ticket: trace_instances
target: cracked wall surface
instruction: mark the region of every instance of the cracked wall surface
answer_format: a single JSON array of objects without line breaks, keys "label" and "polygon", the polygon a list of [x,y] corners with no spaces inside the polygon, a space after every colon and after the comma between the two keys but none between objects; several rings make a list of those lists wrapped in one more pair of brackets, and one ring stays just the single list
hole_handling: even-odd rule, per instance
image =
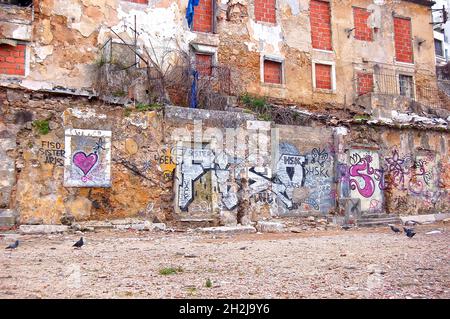
[{"label": "cracked wall surface", "polygon": [[[12,78],[0,77],[1,83],[7,85],[18,84],[24,88],[53,90],[61,88],[87,93],[92,89],[102,47],[110,37],[120,42],[113,30],[125,41],[132,44],[134,40],[134,25],[136,17],[137,39],[141,52],[153,48],[156,55],[161,56],[167,48],[189,51],[192,43],[202,44],[216,48],[218,63],[233,67],[233,76],[241,78],[244,91],[306,104],[330,103],[335,105],[352,103],[356,92],[355,72],[359,70],[373,71],[374,64],[392,72],[405,72],[416,76],[429,85],[434,85],[434,45],[429,7],[405,1],[389,1],[349,0],[331,1],[333,52],[312,49],[309,4],[308,0],[289,0],[277,1],[276,24],[256,22],[254,18],[254,2],[247,0],[221,0],[216,2],[216,33],[193,32],[189,30],[185,17],[187,1],[150,1],[148,5],[119,0],[35,0],[33,16],[26,9],[9,8],[10,14],[4,18],[27,24],[16,24],[15,30],[10,29],[13,24],[1,22],[6,37],[26,41],[29,45],[28,55],[29,67],[25,77]],[[412,18],[414,65],[397,64],[394,58],[393,15]],[[317,61],[335,63],[336,73],[336,92],[324,92],[313,89],[312,74],[312,63]],[[266,84],[261,81],[261,63],[264,56],[276,57],[284,61],[284,73],[285,83],[281,85]],[[368,24],[374,31],[374,38],[372,42],[356,40],[350,30],[354,28],[352,6],[366,8],[370,13]]]}]

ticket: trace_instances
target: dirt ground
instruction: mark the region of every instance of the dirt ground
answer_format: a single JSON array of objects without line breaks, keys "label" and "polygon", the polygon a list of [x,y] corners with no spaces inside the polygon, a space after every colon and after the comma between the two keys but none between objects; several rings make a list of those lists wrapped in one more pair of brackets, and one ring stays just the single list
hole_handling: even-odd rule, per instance
[{"label": "dirt ground", "polygon": [[[449,225],[441,224],[415,226],[417,234],[412,240],[401,234],[395,234],[386,227],[347,230],[309,231],[302,233],[219,235],[174,232],[170,233],[137,231],[106,231],[84,233],[86,244],[80,249],[72,249],[72,244],[79,239],[80,234],[47,235],[28,235],[4,234],[0,236],[0,245],[5,246],[17,238],[21,241],[19,248],[13,251],[0,249],[0,298],[450,298],[449,276],[450,238]],[[432,230],[441,230],[439,234],[425,234]]]}]

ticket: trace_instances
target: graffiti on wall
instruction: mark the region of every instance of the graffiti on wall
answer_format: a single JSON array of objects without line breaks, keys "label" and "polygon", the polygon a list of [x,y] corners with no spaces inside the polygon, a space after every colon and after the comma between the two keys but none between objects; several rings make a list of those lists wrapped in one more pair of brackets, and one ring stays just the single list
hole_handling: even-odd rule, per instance
[{"label": "graffiti on wall", "polygon": [[322,212],[327,212],[333,207],[335,198],[335,191],[333,187],[333,159],[325,149],[315,148],[309,153],[302,155],[294,145],[286,142],[281,142],[279,148],[279,157],[276,163],[275,171],[272,177],[269,168],[263,167],[253,167],[248,170],[249,183],[252,197],[264,203],[272,204],[274,214],[280,215],[287,214],[295,210],[302,208],[306,210],[316,210]]},{"label": "graffiti on wall", "polygon": [[[183,211],[187,211],[190,205],[199,194],[204,193],[211,194],[213,179],[221,198],[220,203],[225,209],[232,210],[237,206],[238,202],[236,191],[229,182],[230,177],[229,162],[228,156],[223,152],[217,155],[210,149],[195,149],[186,148],[177,150],[177,162],[180,166],[181,180],[178,189],[178,206]],[[211,201],[211,197],[200,199],[203,201]],[[203,178],[206,173],[208,178]],[[203,193],[198,191],[204,189]],[[206,205],[202,204],[203,208]]]},{"label": "graffiti on wall", "polygon": [[308,196],[305,200],[305,205],[308,205],[321,212],[325,213],[329,211],[334,207],[336,195],[335,194],[333,175],[333,156],[329,153],[327,149],[313,148],[312,151],[306,154],[305,177],[305,181],[304,185],[308,192]]},{"label": "graffiti on wall", "polygon": [[[248,194],[253,204],[271,206],[272,215],[294,214],[314,210],[325,214],[333,209],[338,198],[356,199],[361,211],[378,213],[386,209],[385,195],[395,189],[403,192],[394,196],[400,200],[412,195],[431,205],[435,205],[441,196],[436,163],[435,155],[429,154],[400,156],[396,148],[383,158],[379,155],[378,151],[365,149],[350,149],[348,163],[337,163],[335,175],[333,154],[326,148],[315,147],[308,152],[300,152],[292,143],[283,142],[279,144],[278,158],[274,161],[273,170],[267,166],[244,167],[241,161],[234,160],[223,152],[216,154],[213,150],[207,149],[194,150],[185,149],[181,158],[176,160],[181,173],[178,186],[178,205],[182,211],[212,211],[212,192],[217,194],[219,209],[233,210],[239,203],[237,194],[241,191],[237,168],[244,170],[248,183]],[[338,194],[335,185],[337,180],[340,185]]]},{"label": "graffiti on wall", "polygon": [[111,149],[111,131],[90,130],[76,129],[66,129],[65,134],[65,155],[66,153],[64,168],[64,186],[69,187],[111,187],[110,177]]},{"label": "graffiti on wall", "polygon": [[306,159],[305,156],[301,155],[295,146],[289,143],[283,142],[279,144],[279,152],[280,156],[276,164],[276,168],[275,175],[273,180],[272,189],[276,195],[277,201],[283,203],[286,208],[290,210],[297,209],[301,203],[295,201],[294,196],[295,190],[303,187],[305,178],[305,163]]},{"label": "graffiti on wall", "polygon": [[46,140],[42,140],[40,147],[38,150],[38,154],[42,159],[45,164],[50,164],[61,167],[64,166],[64,162],[65,154],[64,145],[59,142],[50,141]]},{"label": "graffiti on wall", "polygon": [[383,203],[383,193],[392,195],[394,190],[401,191],[396,198],[404,203],[405,196],[421,197],[426,203],[435,204],[438,200],[441,194],[439,190],[439,182],[436,171],[435,156],[431,153],[423,155],[415,155],[409,154],[401,156],[397,149],[393,149],[390,154],[380,160],[378,153],[370,150],[354,150],[350,152],[349,159],[350,166],[340,162],[337,166],[337,172],[340,183],[341,196],[345,198],[361,198],[361,211],[368,211],[379,212],[384,208]]},{"label": "graffiti on wall", "polygon": [[361,201],[361,210],[364,211],[374,210],[373,203],[383,203],[384,175],[383,171],[380,167],[380,162],[378,153],[370,150],[356,149],[358,150],[351,150],[350,155],[350,164],[348,174],[350,190],[350,197],[355,198],[359,198]]},{"label": "graffiti on wall", "polygon": [[159,154],[155,155],[154,159],[157,164],[158,168],[162,171],[163,175],[163,180],[168,181],[172,179],[173,173],[176,167],[176,164],[173,156],[172,155],[172,149],[170,148],[163,148]]}]

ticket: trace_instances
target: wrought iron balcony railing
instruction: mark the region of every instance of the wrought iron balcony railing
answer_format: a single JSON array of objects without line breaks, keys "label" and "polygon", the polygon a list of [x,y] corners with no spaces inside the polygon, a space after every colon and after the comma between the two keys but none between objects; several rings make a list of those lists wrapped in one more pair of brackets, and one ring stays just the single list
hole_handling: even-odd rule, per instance
[{"label": "wrought iron balcony railing", "polygon": [[386,73],[380,72],[373,72],[373,81],[371,90],[367,90],[366,86],[362,89],[360,81],[356,80],[356,91],[358,96],[369,93],[374,93],[383,95],[398,96],[403,96],[410,99],[427,106],[441,108],[449,105],[450,101],[448,97],[432,83],[419,83],[412,75]]}]

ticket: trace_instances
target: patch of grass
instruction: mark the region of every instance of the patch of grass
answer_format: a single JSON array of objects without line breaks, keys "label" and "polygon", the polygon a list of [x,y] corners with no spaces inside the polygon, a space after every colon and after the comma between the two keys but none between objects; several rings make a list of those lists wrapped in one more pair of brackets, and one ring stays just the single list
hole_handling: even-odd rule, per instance
[{"label": "patch of grass", "polygon": [[129,117],[131,114],[132,110],[130,108],[126,108],[124,111],[124,115],[125,117]]},{"label": "patch of grass", "polygon": [[249,110],[248,113],[254,112],[258,113],[258,118],[262,120],[269,121],[273,120],[272,119],[270,114],[271,108],[271,107],[267,102],[266,98],[264,97],[260,97],[252,96],[247,93],[245,93],[245,94],[241,96],[240,100],[247,108]]},{"label": "patch of grass", "polygon": [[38,131],[40,135],[45,135],[49,133],[50,132],[49,121],[50,120],[36,120],[32,122],[32,126]]},{"label": "patch of grass", "polygon": [[207,288],[211,288],[212,286],[212,281],[208,278],[206,281],[205,285]]},{"label": "patch of grass", "polygon": [[179,273],[183,272],[183,269],[180,267],[175,268],[173,267],[166,267],[159,270],[159,272],[160,275],[170,275]]},{"label": "patch of grass", "polygon": [[28,148],[30,148],[30,149],[34,147],[32,146],[34,146],[32,142],[28,142]]},{"label": "patch of grass", "polygon": [[355,115],[354,118],[354,120],[360,120],[358,121],[369,120],[370,118],[370,116],[368,115]]},{"label": "patch of grass", "polygon": [[187,289],[188,293],[190,296],[195,295],[196,291],[197,293],[197,288],[195,287],[190,287],[188,288]]},{"label": "patch of grass", "polygon": [[128,94],[124,91],[120,90],[113,92],[113,96],[116,97],[122,97],[127,95]]},{"label": "patch of grass", "polygon": [[267,103],[266,98],[262,97],[258,97],[252,96],[247,93],[246,93],[241,96],[241,99],[242,103],[248,107],[253,110],[258,111],[264,110],[267,106]]},{"label": "patch of grass", "polygon": [[158,110],[160,110],[162,107],[163,106],[157,103],[150,104],[138,103],[135,108],[136,108],[137,111],[142,112]]},{"label": "patch of grass", "polygon": [[271,115],[267,113],[262,113],[264,114],[259,114],[258,119],[258,120],[265,121],[272,121],[272,117]]}]

